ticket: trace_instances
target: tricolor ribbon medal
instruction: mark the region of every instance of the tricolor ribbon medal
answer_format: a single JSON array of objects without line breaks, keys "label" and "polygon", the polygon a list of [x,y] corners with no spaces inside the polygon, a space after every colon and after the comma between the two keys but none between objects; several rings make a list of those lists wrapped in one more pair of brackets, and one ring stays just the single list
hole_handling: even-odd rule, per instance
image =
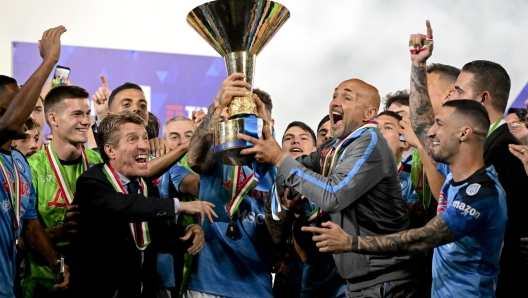
[{"label": "tricolor ribbon medal", "polygon": [[247,177],[244,179],[240,179],[245,176],[243,174],[242,167],[238,166],[232,166],[231,169],[231,177],[229,191],[229,196],[231,200],[228,210],[228,215],[230,219],[230,224],[229,224],[226,232],[226,236],[234,240],[239,239],[241,235],[239,228],[235,225],[234,217],[237,211],[240,204],[246,195],[250,190],[254,188],[258,181],[255,177],[253,172]]},{"label": "tricolor ribbon medal", "polygon": [[[71,182],[66,180],[63,174],[64,172],[64,168],[60,162],[58,157],[53,148],[53,142],[46,146],[45,148],[47,156],[54,174],[55,178],[64,197],[65,202],[66,206],[70,206],[74,198],[73,191],[66,182],[70,182],[69,185],[76,186],[75,181]],[[88,159],[85,151],[84,146],[81,146],[81,152],[83,167],[84,168],[83,172],[89,169]]]},{"label": "tricolor ribbon medal", "polygon": [[[147,222],[135,222],[133,223],[129,223],[130,228],[137,248],[143,253],[146,248],[149,244],[151,240]],[[117,174],[109,164],[105,164],[102,170],[107,177],[109,181],[115,189],[118,192],[126,194],[128,193],[122,184]],[[141,188],[145,197],[148,197],[148,190],[145,183],[143,179],[140,178]]]},{"label": "tricolor ribbon medal", "polygon": [[15,231],[18,231],[20,222],[21,212],[21,201],[22,197],[21,190],[21,180],[20,175],[14,158],[12,155],[13,175],[12,180],[4,161],[3,157],[0,157],[0,168],[5,181],[6,182],[14,214],[13,221]]}]

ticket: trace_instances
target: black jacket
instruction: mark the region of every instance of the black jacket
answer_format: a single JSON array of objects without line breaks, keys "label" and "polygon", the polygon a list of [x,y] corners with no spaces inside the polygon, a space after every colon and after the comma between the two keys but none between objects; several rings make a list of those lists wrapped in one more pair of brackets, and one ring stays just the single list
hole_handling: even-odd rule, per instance
[{"label": "black jacket", "polygon": [[[157,273],[156,268],[157,252],[170,253],[183,258],[183,252],[188,248],[188,243],[181,242],[178,238],[184,235],[184,226],[167,225],[167,220],[175,216],[174,200],[164,199],[159,199],[159,190],[150,182],[146,180],[149,197],[147,198],[140,194],[127,194],[117,193],[102,171],[103,163],[94,166],[80,176],[77,181],[76,193],[73,204],[79,205],[80,217],[78,223],[78,231],[71,241],[71,255],[67,261],[71,275],[69,290],[69,297],[95,297],[99,298],[112,297],[118,290],[118,297],[154,297],[156,288],[155,280]],[[130,230],[129,223],[147,221],[151,238],[151,242],[144,252],[144,260],[141,264],[141,252],[137,249]],[[141,286],[143,290],[141,295]]]},{"label": "black jacket", "polygon": [[513,155],[508,148],[508,144],[519,144],[519,142],[510,132],[507,125],[500,125],[487,139],[484,146],[484,158],[487,165],[493,164],[498,174],[498,178],[506,193],[508,217],[505,233],[504,244],[500,260],[500,271],[497,288],[497,297],[510,297],[508,291],[515,289],[524,284],[528,279],[528,262],[524,260],[519,251],[521,237],[528,237],[528,216],[525,214],[528,209],[528,177],[524,169],[522,162]]}]

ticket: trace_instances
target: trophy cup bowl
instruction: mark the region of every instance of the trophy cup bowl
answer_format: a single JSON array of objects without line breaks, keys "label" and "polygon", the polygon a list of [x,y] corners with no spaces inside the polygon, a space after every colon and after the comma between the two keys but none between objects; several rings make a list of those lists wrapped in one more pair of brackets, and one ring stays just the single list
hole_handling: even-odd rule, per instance
[{"label": "trophy cup bowl", "polygon": [[[187,21],[225,60],[228,75],[238,72],[246,74],[244,80],[253,86],[254,70],[257,56],[280,28],[289,18],[290,14],[287,8],[276,2],[265,0],[218,0],[203,4],[193,9],[187,16]],[[225,122],[221,122],[215,127],[214,140],[214,159],[218,162],[230,165],[246,165],[252,162],[252,157],[240,155],[240,150],[253,146],[252,144],[237,138],[237,133],[244,133],[260,138],[262,134],[262,126],[269,124],[257,117],[257,109],[254,101],[253,94],[243,97],[234,97],[229,106],[229,119]]]}]

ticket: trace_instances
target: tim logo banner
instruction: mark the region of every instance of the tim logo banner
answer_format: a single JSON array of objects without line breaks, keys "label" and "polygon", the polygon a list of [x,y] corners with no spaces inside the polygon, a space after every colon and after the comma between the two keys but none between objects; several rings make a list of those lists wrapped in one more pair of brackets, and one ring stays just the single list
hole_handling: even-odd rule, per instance
[{"label": "tim logo banner", "polygon": [[[72,84],[85,88],[91,95],[101,86],[100,74],[104,74],[111,90],[126,82],[132,82],[142,86],[149,104],[149,110],[157,116],[162,124],[167,120],[175,116],[181,115],[190,117],[192,112],[199,109],[207,109],[227,75],[224,62],[221,57],[216,57],[176,54],[95,48],[72,46],[62,46],[61,59],[57,64],[71,69],[69,78]],[[40,64],[42,60],[36,43],[13,42],[13,77],[22,85]],[[50,132],[47,126],[44,131],[44,136]]]}]

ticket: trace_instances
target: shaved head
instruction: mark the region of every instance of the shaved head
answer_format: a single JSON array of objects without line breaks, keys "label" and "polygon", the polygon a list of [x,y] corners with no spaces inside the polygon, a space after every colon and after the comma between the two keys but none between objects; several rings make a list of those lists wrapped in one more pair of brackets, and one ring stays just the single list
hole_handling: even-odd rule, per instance
[{"label": "shaved head", "polygon": [[349,83],[355,87],[351,90],[356,94],[358,100],[365,101],[366,106],[371,106],[376,108],[376,110],[379,110],[381,100],[378,89],[375,87],[359,79],[350,79],[343,82],[341,84]]}]

